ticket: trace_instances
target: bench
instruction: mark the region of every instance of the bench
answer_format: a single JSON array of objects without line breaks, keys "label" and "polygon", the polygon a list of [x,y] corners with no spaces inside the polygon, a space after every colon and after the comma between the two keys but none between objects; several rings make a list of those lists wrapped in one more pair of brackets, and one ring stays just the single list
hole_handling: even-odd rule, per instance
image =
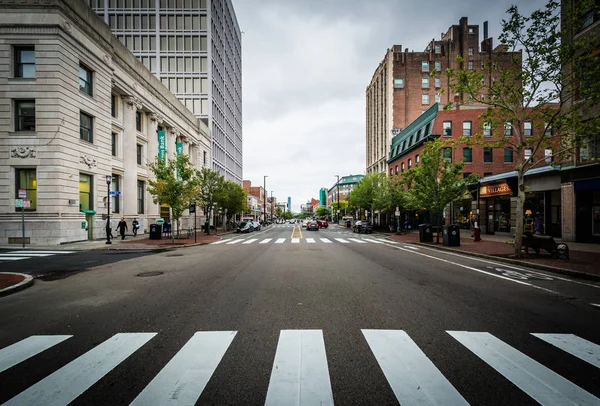
[{"label": "bench", "polygon": [[529,248],[533,249],[538,256],[541,250],[545,250],[557,258],[563,256],[567,259],[569,259],[569,249],[566,243],[557,243],[552,236],[533,235],[530,231],[523,234],[522,245],[522,249],[524,249],[526,254],[529,254]]}]

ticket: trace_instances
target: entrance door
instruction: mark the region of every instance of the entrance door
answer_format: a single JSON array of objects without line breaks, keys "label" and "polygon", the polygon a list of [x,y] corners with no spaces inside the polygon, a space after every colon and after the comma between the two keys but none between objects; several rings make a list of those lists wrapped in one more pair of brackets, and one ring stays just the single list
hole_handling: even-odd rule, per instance
[{"label": "entrance door", "polygon": [[94,215],[92,214],[86,214],[87,230],[87,239],[89,240],[93,240],[93,225]]}]

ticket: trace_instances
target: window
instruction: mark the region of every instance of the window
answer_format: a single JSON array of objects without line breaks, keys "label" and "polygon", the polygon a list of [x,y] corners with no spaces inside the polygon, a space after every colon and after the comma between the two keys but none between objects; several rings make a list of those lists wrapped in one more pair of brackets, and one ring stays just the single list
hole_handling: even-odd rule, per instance
[{"label": "window", "polygon": [[422,94],[422,104],[424,105],[428,105],[429,103],[429,95],[427,94]]},{"label": "window", "polygon": [[552,136],[553,134],[553,130],[552,126],[551,126],[546,123],[544,127],[544,135],[548,137]]},{"label": "window", "polygon": [[25,47],[14,47],[14,59],[15,63],[14,70],[14,77],[25,78],[35,78],[35,52],[34,47],[30,46]]},{"label": "window", "polygon": [[435,101],[436,103],[440,103],[441,101],[441,97],[440,93],[437,93],[435,96]]},{"label": "window", "polygon": [[472,163],[472,148],[468,147],[464,147],[466,148],[463,148],[463,161],[466,163]]},{"label": "window", "polygon": [[136,161],[138,165],[142,165],[142,153],[143,149],[142,145],[138,144],[136,144]]},{"label": "window", "polygon": [[[37,187],[36,168],[15,168],[16,182],[16,187],[15,196],[18,196],[18,190],[21,189],[26,191],[26,199],[30,201],[30,207],[23,210],[29,210],[31,211],[36,210],[37,202]],[[17,207],[16,211],[21,211],[21,209]]]},{"label": "window", "polygon": [[81,64],[79,66],[79,85],[80,91],[84,92],[90,96],[93,96],[92,72],[90,69]]},{"label": "window", "polygon": [[440,88],[441,86],[441,78],[437,77],[433,80],[435,81],[435,86],[436,88]]},{"label": "window", "polygon": [[463,136],[472,136],[472,122],[470,121],[463,121]]},{"label": "window", "polygon": [[452,136],[452,122],[450,121],[444,121],[443,124],[443,136]]},{"label": "window", "polygon": [[429,62],[427,61],[422,61],[422,71],[424,72],[428,72],[429,70]]},{"label": "window", "polygon": [[545,158],[545,162],[548,164],[552,163],[553,159],[553,150],[549,148],[547,149],[545,149],[545,155],[544,153]]},{"label": "window", "polygon": [[405,164],[403,161],[401,164],[401,172],[404,172],[405,170]]},{"label": "window", "polygon": [[524,136],[529,137],[530,137],[533,135],[532,122],[528,121],[525,121],[524,124]]},{"label": "window", "polygon": [[448,162],[452,162],[452,149],[450,148],[443,148],[443,157],[444,161]]},{"label": "window", "polygon": [[394,81],[394,88],[402,88],[404,87],[404,83],[402,78],[395,78]]},{"label": "window", "polygon": [[493,162],[493,151],[491,147],[484,147],[484,163],[489,163]]},{"label": "window", "polygon": [[504,127],[504,135],[505,137],[509,137],[512,136],[512,123],[510,122],[505,122]]},{"label": "window", "polygon": [[524,151],[524,156],[525,162],[526,162],[531,159],[532,155],[532,149],[528,148],[527,147]]},{"label": "window", "polygon": [[412,167],[412,159],[408,159],[408,169],[410,170]]},{"label": "window", "polygon": [[80,174],[79,187],[79,206],[80,210],[93,210],[92,185],[92,176],[84,174]]},{"label": "window", "polygon": [[417,165],[419,164],[420,160],[420,156],[418,153],[415,157],[415,161]]},{"label": "window", "polygon": [[15,131],[35,131],[36,127],[35,112],[35,100],[16,100],[15,103]]},{"label": "window", "polygon": [[473,56],[474,54],[474,48],[470,47],[468,49],[468,54],[469,56]]},{"label": "window", "polygon": [[395,168],[395,174],[398,175],[398,165],[396,165]]},{"label": "window", "polygon": [[408,142],[409,147],[412,146],[414,137],[414,135],[411,135],[409,138],[409,144]]},{"label": "window", "polygon": [[429,78],[425,77],[423,77],[422,80],[422,88],[428,88],[429,86]]},{"label": "window", "polygon": [[504,151],[504,163],[512,163],[513,161],[513,150],[509,148],[505,148]]},{"label": "window", "polygon": [[489,122],[484,122],[483,125],[483,135],[486,137],[490,137],[492,136],[492,132],[491,123]]},{"label": "window", "polygon": [[441,72],[441,62],[437,61],[435,63],[435,70],[439,72],[440,70]]},{"label": "window", "polygon": [[[111,198],[111,209],[112,213],[119,213],[120,211],[120,196],[118,195],[113,195],[109,198]],[[117,175],[112,174],[112,181],[110,187],[111,191],[120,191],[120,177]]]},{"label": "window", "polygon": [[117,97],[115,94],[111,94],[111,115],[113,118],[117,118]]},{"label": "window", "polygon": [[468,34],[474,34],[474,28],[472,27],[468,27]]},{"label": "window", "polygon": [[142,114],[140,111],[136,111],[136,130],[139,132],[143,131],[142,130]]},{"label": "window", "polygon": [[91,143],[93,142],[93,127],[92,129],[93,122],[93,118],[89,115],[80,111],[80,139],[84,140]]},{"label": "window", "polygon": [[494,175],[493,174],[493,172],[484,172],[483,176],[485,177],[490,176]]},{"label": "window", "polygon": [[470,172],[463,172],[463,178],[465,179],[469,177],[472,173]]},{"label": "window", "polygon": [[114,132],[112,132],[111,135],[111,150],[112,156],[117,156],[117,150],[118,134]]},{"label": "window", "polygon": [[474,62],[472,61],[468,61],[468,68],[469,70],[473,70],[474,68]]},{"label": "window", "polygon": [[207,155],[206,151],[203,151],[203,165],[206,165],[207,163]]},{"label": "window", "polygon": [[137,208],[138,214],[143,214],[144,212],[144,207],[145,197],[144,199],[145,191],[145,182],[143,181],[138,180],[137,183]]},{"label": "window", "polygon": [[434,52],[437,54],[441,53],[441,45],[437,44],[434,47]]}]

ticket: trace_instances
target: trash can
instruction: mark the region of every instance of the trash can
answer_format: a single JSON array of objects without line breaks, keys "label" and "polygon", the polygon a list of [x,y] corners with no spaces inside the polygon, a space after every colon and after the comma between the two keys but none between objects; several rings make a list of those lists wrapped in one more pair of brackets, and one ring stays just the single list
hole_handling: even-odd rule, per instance
[{"label": "trash can", "polygon": [[458,225],[453,224],[449,225],[443,225],[443,246],[460,246],[460,229]]},{"label": "trash can", "polygon": [[150,240],[160,240],[162,237],[162,225],[158,224],[150,224],[150,228],[149,237]]},{"label": "trash can", "polygon": [[420,224],[419,227],[419,241],[422,242],[433,242],[433,234],[431,224]]},{"label": "trash can", "polygon": [[346,223],[346,227],[349,228],[351,227],[351,220],[347,220]]}]

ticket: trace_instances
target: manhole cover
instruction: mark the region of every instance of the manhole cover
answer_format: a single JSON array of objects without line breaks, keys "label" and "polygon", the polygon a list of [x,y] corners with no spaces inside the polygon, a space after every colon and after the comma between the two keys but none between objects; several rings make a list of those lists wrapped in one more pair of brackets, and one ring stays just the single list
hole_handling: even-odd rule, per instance
[{"label": "manhole cover", "polygon": [[141,277],[145,277],[158,276],[163,274],[163,272],[157,271],[153,271],[149,272],[143,272],[136,275],[136,276]]},{"label": "manhole cover", "polygon": [[183,254],[179,253],[172,253],[174,254],[170,254],[164,255],[167,257],[176,257],[183,256]]}]

